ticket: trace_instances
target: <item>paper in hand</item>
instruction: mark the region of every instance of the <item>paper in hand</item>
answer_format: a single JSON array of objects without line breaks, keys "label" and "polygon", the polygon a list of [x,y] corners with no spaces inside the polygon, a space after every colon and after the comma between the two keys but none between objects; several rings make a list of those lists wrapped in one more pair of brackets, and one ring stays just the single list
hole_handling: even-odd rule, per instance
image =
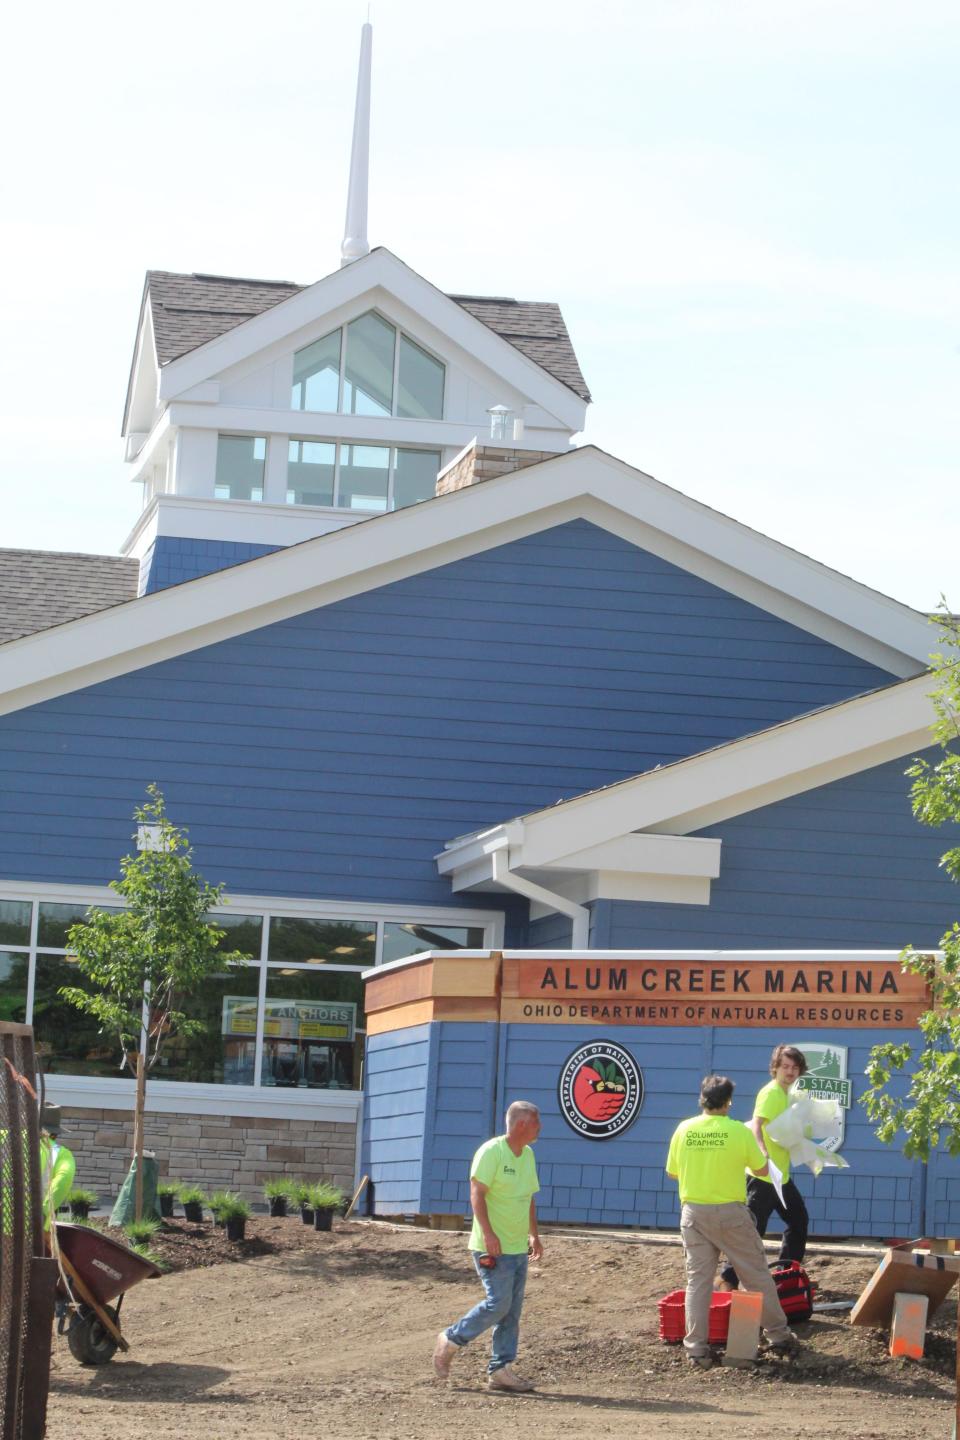
[{"label": "paper in hand", "polygon": [[768,1179],[772,1183],[776,1193],[782,1205],[785,1205],[783,1190],[783,1177],[782,1172],[772,1159],[768,1155]]}]

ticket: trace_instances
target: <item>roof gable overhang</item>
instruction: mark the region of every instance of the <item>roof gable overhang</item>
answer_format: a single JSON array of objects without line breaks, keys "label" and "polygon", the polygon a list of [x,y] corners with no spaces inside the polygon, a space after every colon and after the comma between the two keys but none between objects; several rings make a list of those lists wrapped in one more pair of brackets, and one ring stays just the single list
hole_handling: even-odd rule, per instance
[{"label": "roof gable overhang", "polygon": [[583,447],[513,474],[492,479],[418,505],[377,517],[0,647],[0,713],[6,713],[303,613],[576,519],[585,519],[901,677],[924,671],[932,637],[927,618],[705,507],[593,447]]},{"label": "roof gable overhang", "polygon": [[709,904],[710,880],[719,876],[722,840],[690,833],[928,748],[935,714],[931,698],[932,676],[924,675],[863,695],[602,789],[449,842],[435,861],[455,891],[514,889],[513,876],[578,904],[602,898]]},{"label": "roof gable overhang", "polygon": [[362,302],[371,292],[381,291],[421,318],[448,341],[557,418],[572,433],[583,429],[587,402],[396,257],[381,247],[164,365],[159,371],[158,398],[163,405],[232,368],[245,363],[344,307]]}]

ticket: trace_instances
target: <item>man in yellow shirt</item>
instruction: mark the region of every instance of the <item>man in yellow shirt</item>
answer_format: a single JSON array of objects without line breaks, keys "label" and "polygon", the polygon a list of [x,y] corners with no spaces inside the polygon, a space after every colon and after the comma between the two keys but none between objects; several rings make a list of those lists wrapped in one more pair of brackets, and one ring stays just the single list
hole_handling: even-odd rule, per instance
[{"label": "man in yellow shirt", "polygon": [[747,1288],[762,1293],[763,1301],[761,1323],[770,1349],[787,1352],[797,1343],[788,1325],[766,1262],[760,1237],[746,1204],[746,1168],[759,1176],[767,1173],[767,1161],[751,1131],[742,1123],[728,1118],[735,1085],[731,1079],[712,1074],[702,1080],[700,1096],[701,1115],[682,1121],[671,1138],[666,1172],[678,1181],[681,1204],[681,1232],[687,1269],[685,1350],[690,1361],[707,1370],[713,1363],[708,1341],[709,1311],[718,1257],[723,1251],[738,1268]]},{"label": "man in yellow shirt", "polygon": [[532,1147],[541,1129],[539,1109],[529,1101],[514,1101],[506,1112],[506,1134],[490,1139],[477,1150],[471,1165],[471,1204],[475,1215],[469,1244],[476,1270],[485,1290],[485,1299],[449,1328],[438,1335],[433,1360],[438,1378],[449,1379],[451,1364],[460,1349],[488,1329],[493,1328],[491,1357],[488,1368],[488,1388],[495,1391],[530,1392],[536,1387],[512,1369],[518,1348],[519,1325],[527,1273],[528,1255],[538,1261],[542,1256],[534,1198],[539,1186]]},{"label": "man in yellow shirt", "polygon": [[[750,1128],[766,1156],[776,1165],[782,1176],[783,1204],[769,1179],[751,1177],[747,1183],[747,1204],[761,1237],[765,1235],[771,1215],[775,1210],[784,1222],[784,1231],[779,1256],[779,1260],[803,1262],[810,1220],[803,1197],[790,1175],[790,1153],[767,1135],[767,1126],[789,1107],[791,1087],[808,1069],[803,1052],[793,1046],[779,1043],[772,1052],[769,1069],[772,1078],[757,1094]],[[728,1263],[721,1272],[722,1289],[735,1289],[739,1283],[734,1263]]]}]

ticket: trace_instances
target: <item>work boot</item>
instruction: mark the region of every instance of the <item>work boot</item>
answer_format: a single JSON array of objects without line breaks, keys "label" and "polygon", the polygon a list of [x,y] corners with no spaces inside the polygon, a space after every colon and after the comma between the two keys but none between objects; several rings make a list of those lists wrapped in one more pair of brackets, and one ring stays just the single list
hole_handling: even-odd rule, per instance
[{"label": "work boot", "polygon": [[516,1393],[528,1393],[535,1390],[535,1385],[530,1381],[516,1374],[508,1364],[490,1373],[488,1380],[488,1389],[495,1391],[502,1391]]},{"label": "work boot", "polygon": [[458,1351],[459,1347],[447,1338],[446,1333],[442,1331],[438,1335],[433,1356],[433,1364],[435,1372],[438,1378],[445,1380],[449,1378],[452,1362]]},{"label": "work boot", "polygon": [[789,1332],[785,1337],[772,1341],[764,1337],[761,1341],[761,1347],[764,1353],[781,1358],[793,1358],[800,1354],[804,1348],[803,1344],[793,1332]]},{"label": "work boot", "polygon": [[688,1363],[703,1370],[708,1370],[712,1368],[715,1362],[712,1354],[698,1355],[689,1354],[686,1358]]}]

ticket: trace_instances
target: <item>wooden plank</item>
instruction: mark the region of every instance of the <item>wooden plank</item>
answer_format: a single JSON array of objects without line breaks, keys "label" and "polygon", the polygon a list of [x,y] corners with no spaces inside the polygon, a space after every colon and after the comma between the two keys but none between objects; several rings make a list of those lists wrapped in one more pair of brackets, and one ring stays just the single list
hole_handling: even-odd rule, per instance
[{"label": "wooden plank", "polygon": [[54,1258],[34,1256],[31,1262],[26,1341],[23,1378],[23,1395],[22,1440],[42,1440],[45,1434],[50,1362],[58,1267]]},{"label": "wooden plank", "polygon": [[856,1303],[850,1317],[852,1324],[884,1328],[891,1323],[895,1296],[898,1292],[915,1295],[926,1295],[929,1299],[929,1315],[933,1314],[956,1283],[960,1272],[960,1257],[936,1255],[912,1251],[892,1250],[887,1252]]},{"label": "wooden plank", "polygon": [[430,998],[423,1000],[398,1006],[378,1013],[368,1014],[366,1027],[368,1036],[385,1033],[404,1028],[409,1028],[430,1022],[434,1017],[434,1000]]},{"label": "wooden plank", "polygon": [[498,953],[480,957],[458,958],[455,952],[435,956],[433,966],[433,993],[437,996],[461,996],[494,997],[499,993],[501,958]]},{"label": "wooden plank", "polygon": [[429,997],[433,994],[432,960],[427,961],[396,971],[373,976],[366,984],[365,997],[365,1007],[367,1015],[396,1005],[409,1003]]},{"label": "wooden plank", "polygon": [[434,1018],[438,1020],[455,1021],[497,1021],[500,1017],[499,1001],[494,997],[489,998],[468,996],[439,996],[434,999]]},{"label": "wooden plank", "polygon": [[345,1211],[343,1217],[345,1220],[349,1217],[355,1208],[361,1194],[366,1187],[369,1181],[369,1176],[365,1174],[361,1179],[357,1188],[352,1197],[350,1204]]}]

